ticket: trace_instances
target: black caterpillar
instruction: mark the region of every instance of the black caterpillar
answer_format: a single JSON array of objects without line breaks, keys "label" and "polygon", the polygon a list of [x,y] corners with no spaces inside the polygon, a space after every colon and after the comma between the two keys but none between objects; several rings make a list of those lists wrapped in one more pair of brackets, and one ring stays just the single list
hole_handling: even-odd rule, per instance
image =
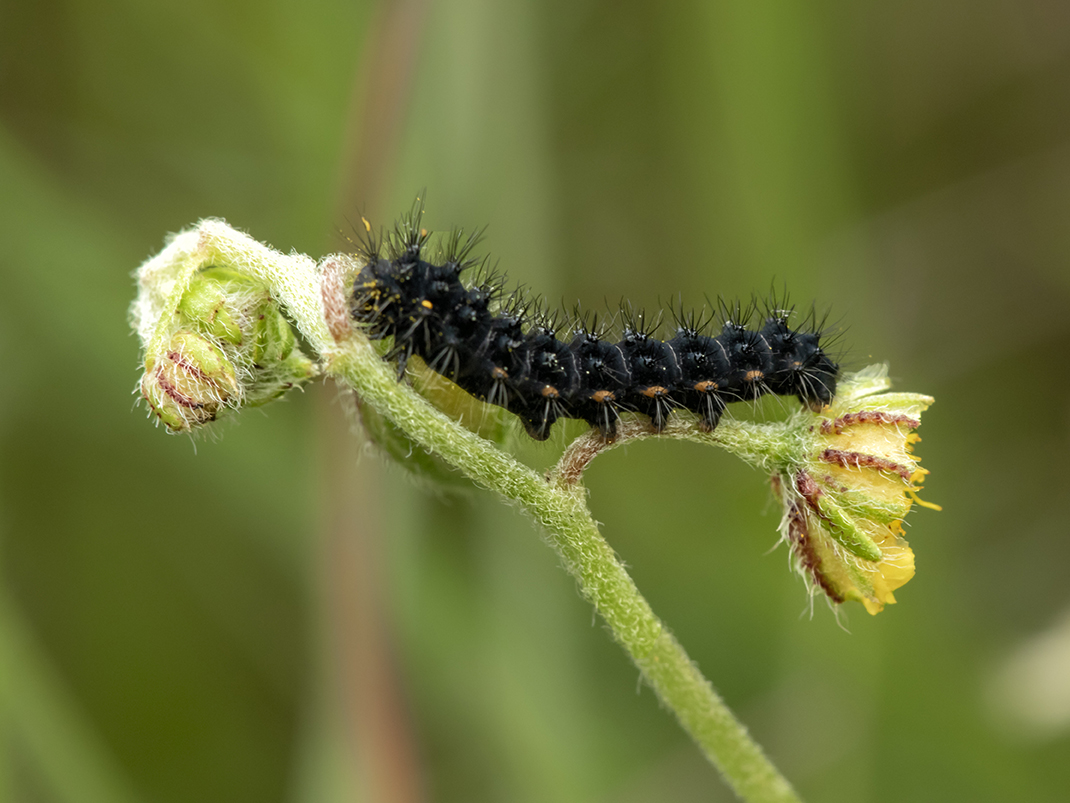
[{"label": "black caterpillar", "polygon": [[[796,396],[814,410],[829,403],[835,392],[839,368],[820,347],[820,326],[795,331],[787,325],[790,312],[770,303],[760,330],[747,329],[750,310],[722,308],[722,332],[713,338],[704,334],[713,317],[676,314],[676,335],[666,342],[652,336],[658,325],[647,326],[643,315],[625,312],[625,329],[618,343],[607,339],[597,323],[574,315],[566,328],[516,295],[505,296],[501,283],[488,278],[469,288],[461,282],[460,273],[483,262],[470,257],[482,234],[454,230],[446,241],[439,265],[424,258],[430,235],[421,225],[423,210],[419,203],[388,234],[375,236],[366,220],[360,271],[354,282],[351,313],[373,339],[394,338],[389,358],[398,360],[399,380],[411,355],[420,356],[430,368],[481,400],[516,413],[533,439],[545,440],[557,418],[579,418],[598,428],[604,439],[613,440],[620,412],[637,412],[649,416],[655,430],[662,430],[672,409],[680,407],[698,414],[705,429],[715,429],[728,402],[756,399],[767,393]],[[557,331],[571,329],[570,341],[559,340]]]}]

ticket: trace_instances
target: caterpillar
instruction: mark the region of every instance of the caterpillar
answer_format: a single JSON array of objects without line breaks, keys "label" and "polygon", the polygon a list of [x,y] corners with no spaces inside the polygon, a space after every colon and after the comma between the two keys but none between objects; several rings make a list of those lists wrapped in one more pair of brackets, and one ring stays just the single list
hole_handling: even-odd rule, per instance
[{"label": "caterpillar", "polygon": [[[756,399],[764,395],[793,396],[815,411],[832,401],[840,368],[821,348],[822,331],[813,315],[809,326],[794,330],[787,324],[791,311],[774,300],[764,308],[761,328],[747,328],[758,306],[720,305],[721,332],[715,336],[707,334],[716,316],[673,311],[677,330],[668,341],[654,337],[660,321],[648,325],[642,312],[623,310],[624,328],[618,341],[611,339],[595,317],[549,315],[518,293],[506,294],[501,281],[486,275],[470,287],[461,281],[461,273],[487,263],[471,255],[482,237],[482,229],[467,234],[456,228],[448,235],[437,259],[428,257],[430,232],[421,227],[423,208],[419,200],[389,233],[373,234],[367,219],[350,304],[351,315],[373,340],[393,339],[387,358],[397,361],[399,381],[411,356],[417,355],[434,371],[477,398],[517,415],[532,438],[545,441],[558,418],[582,419],[598,429],[604,440],[614,440],[620,413],[633,412],[648,416],[654,429],[661,432],[674,408],[695,412],[704,430],[713,431],[729,403]],[[570,333],[567,341],[557,337],[562,330]]]}]

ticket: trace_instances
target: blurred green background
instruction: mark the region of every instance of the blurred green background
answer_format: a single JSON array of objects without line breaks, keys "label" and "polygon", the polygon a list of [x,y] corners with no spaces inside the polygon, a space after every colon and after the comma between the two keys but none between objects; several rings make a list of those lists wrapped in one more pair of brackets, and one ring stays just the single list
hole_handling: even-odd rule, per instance
[{"label": "blurred green background", "polygon": [[[19,801],[729,801],[732,796],[639,679],[524,516],[486,496],[436,497],[360,447],[333,387],[319,384],[193,441],[155,431],[133,399],[139,356],[126,322],[134,269],[174,230],[217,215],[276,247],[319,255],[346,248],[345,233],[361,213],[387,224],[425,187],[430,227],[490,225],[487,246],[503,271],[549,298],[599,307],[623,297],[645,306],[765,292],[775,280],[845,323],[849,367],[888,360],[899,388],[936,396],[921,431],[929,497],[946,509],[910,516],[919,574],[877,618],[848,607],[843,629],[822,603],[809,618],[804,589],[775,545],[778,515],[764,478],[727,456],[689,444],[650,441],[601,457],[588,474],[591,507],[651,603],[808,801],[1065,801],[1070,795],[1070,369],[1070,5],[1042,0],[871,3],[740,0],[662,4],[584,0],[342,3],[7,0],[0,11],[0,799]],[[540,466],[555,459],[561,440],[526,452]]]}]

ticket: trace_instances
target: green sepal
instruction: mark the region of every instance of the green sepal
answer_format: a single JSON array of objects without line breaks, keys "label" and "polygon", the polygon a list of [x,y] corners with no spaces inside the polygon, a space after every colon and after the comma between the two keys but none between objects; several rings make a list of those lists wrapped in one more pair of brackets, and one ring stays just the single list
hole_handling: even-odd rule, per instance
[{"label": "green sepal", "polygon": [[820,513],[829,526],[829,532],[843,547],[856,556],[874,562],[878,562],[883,558],[883,554],[877,544],[857,526],[849,515],[826,493],[821,493],[816,500]]},{"label": "green sepal", "polygon": [[296,344],[296,339],[290,324],[273,303],[269,301],[255,310],[256,320],[253,326],[253,343],[252,360],[255,365],[262,366],[285,361],[290,355]]},{"label": "green sepal", "polygon": [[889,525],[904,518],[911,509],[911,502],[908,497],[892,498],[878,502],[871,496],[863,492],[852,489],[836,490],[837,502],[842,503],[845,513],[852,517],[868,519],[883,525]]},{"label": "green sepal", "polygon": [[188,321],[209,334],[234,345],[240,345],[242,341],[242,332],[227,302],[227,297],[224,286],[213,278],[207,278],[202,274],[194,277],[178,306],[178,310]]},{"label": "green sepal", "polygon": [[172,431],[181,431],[214,419],[222,408],[235,402],[241,395],[241,389],[237,381],[235,368],[223,350],[199,333],[188,331],[175,332],[160,353],[146,358],[141,390],[154,413]]}]

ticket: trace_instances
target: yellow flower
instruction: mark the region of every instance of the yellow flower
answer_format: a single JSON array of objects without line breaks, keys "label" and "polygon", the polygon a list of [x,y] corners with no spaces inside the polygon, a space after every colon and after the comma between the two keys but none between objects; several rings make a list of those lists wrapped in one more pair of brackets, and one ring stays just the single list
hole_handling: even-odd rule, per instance
[{"label": "yellow flower", "polygon": [[902,521],[915,502],[927,507],[940,509],[916,496],[926,472],[913,452],[913,445],[920,440],[914,431],[920,424],[920,415],[934,400],[919,394],[881,392],[890,387],[885,366],[875,366],[844,379],[834,403],[813,415],[808,431],[804,459],[790,470],[773,476],[785,507],[782,534],[792,550],[797,568],[815,592],[819,589],[833,601],[859,600],[872,615],[896,601],[893,593],[914,576],[914,555],[903,535]]}]

